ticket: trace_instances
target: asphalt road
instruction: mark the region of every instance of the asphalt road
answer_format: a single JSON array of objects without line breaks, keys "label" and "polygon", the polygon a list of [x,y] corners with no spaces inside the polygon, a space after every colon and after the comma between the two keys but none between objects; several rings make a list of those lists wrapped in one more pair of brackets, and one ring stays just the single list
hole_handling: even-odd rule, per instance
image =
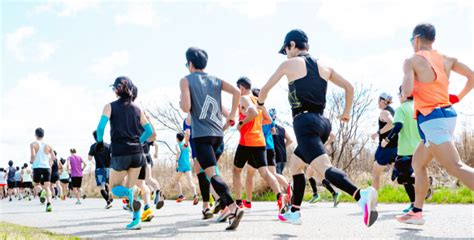
[{"label": "asphalt road", "polygon": [[155,210],[155,217],[152,222],[142,224],[142,229],[133,231],[125,230],[125,225],[129,223],[132,214],[123,210],[120,201],[114,201],[114,207],[108,210],[104,209],[104,201],[100,199],[84,199],[82,205],[75,205],[72,199],[64,201],[57,200],[53,202],[53,212],[46,213],[43,205],[37,199],[30,202],[26,201],[12,201],[0,200],[0,220],[8,222],[28,226],[38,227],[59,233],[68,234],[84,238],[148,238],[225,239],[231,238],[260,239],[287,239],[306,238],[319,239],[338,238],[365,239],[369,238],[384,239],[421,239],[425,238],[442,239],[474,239],[474,205],[425,205],[425,225],[421,226],[406,225],[397,222],[395,218],[407,204],[379,204],[379,219],[372,227],[368,228],[363,225],[362,218],[359,208],[355,204],[347,203],[341,203],[338,208],[333,208],[331,203],[319,203],[312,205],[305,203],[302,210],[302,225],[294,225],[278,222],[276,212],[276,204],[271,202],[255,202],[251,211],[245,213],[244,217],[237,231],[225,231],[226,223],[215,223],[211,220],[201,220],[200,205],[194,207],[189,200],[178,204],[173,201],[166,201],[165,206],[159,210]]}]

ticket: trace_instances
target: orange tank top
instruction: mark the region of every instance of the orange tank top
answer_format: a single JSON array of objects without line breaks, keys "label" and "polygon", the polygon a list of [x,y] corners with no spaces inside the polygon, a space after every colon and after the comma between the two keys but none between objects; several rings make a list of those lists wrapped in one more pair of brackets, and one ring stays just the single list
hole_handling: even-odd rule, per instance
[{"label": "orange tank top", "polygon": [[[262,128],[263,116],[263,110],[257,109],[258,113],[257,117],[251,121],[245,124],[241,127],[240,134],[240,140],[239,144],[243,146],[254,147],[265,147],[266,144]],[[242,112],[240,105],[239,107],[239,121],[242,121],[246,116]],[[258,104],[257,103],[257,99],[251,95],[250,98],[254,105]]]},{"label": "orange tank top", "polygon": [[449,83],[448,77],[445,71],[444,64],[444,57],[435,51],[428,51],[424,50],[422,51],[418,51],[416,54],[426,59],[429,63],[434,71],[435,77],[434,81],[428,83],[420,82],[415,79],[414,84],[413,93],[415,114],[415,118],[417,117],[418,113],[420,113],[426,116],[432,112],[435,108],[444,107],[451,105],[449,99],[449,95],[448,91]]}]

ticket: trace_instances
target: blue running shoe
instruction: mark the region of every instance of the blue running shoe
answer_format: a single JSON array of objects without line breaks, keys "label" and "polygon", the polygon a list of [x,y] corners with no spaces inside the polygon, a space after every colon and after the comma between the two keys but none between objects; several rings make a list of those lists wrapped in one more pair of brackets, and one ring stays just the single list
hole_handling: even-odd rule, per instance
[{"label": "blue running shoe", "polygon": [[290,210],[283,214],[279,214],[278,217],[280,221],[289,223],[297,225],[300,225],[301,223],[301,216],[300,211],[297,211],[293,212]]}]

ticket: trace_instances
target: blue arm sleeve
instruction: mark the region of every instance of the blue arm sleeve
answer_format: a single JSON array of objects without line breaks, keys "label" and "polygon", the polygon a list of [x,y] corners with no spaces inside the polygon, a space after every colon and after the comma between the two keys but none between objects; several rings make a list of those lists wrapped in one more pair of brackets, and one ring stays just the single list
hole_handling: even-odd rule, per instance
[{"label": "blue arm sleeve", "polygon": [[153,130],[151,125],[152,124],[148,123],[144,126],[143,125],[144,130],[145,130],[140,137],[140,143],[142,143],[142,144],[146,142],[149,137],[153,134]]},{"label": "blue arm sleeve", "polygon": [[393,137],[397,135],[398,135],[401,130],[403,126],[403,124],[399,122],[395,122],[394,127],[391,131],[387,137],[390,140],[392,140]]},{"label": "blue arm sleeve", "polygon": [[96,131],[97,131],[97,140],[98,142],[102,142],[103,140],[104,131],[107,123],[108,123],[109,119],[107,116],[103,115],[102,115]]}]

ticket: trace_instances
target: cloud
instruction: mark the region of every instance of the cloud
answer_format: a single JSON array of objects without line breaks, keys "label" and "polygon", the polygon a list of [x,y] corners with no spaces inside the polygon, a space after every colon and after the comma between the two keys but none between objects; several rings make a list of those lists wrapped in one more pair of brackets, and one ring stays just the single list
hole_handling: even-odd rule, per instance
[{"label": "cloud", "polygon": [[36,28],[29,26],[24,26],[17,29],[13,32],[6,35],[6,39],[5,44],[6,49],[14,55],[15,59],[21,62],[32,61],[43,62],[51,57],[54,53],[57,48],[57,44],[52,42],[42,42],[32,43],[31,39],[36,32]]},{"label": "cloud", "polygon": [[323,20],[336,31],[340,33],[345,38],[357,40],[363,40],[394,36],[398,30],[407,27],[412,27],[414,23],[426,21],[433,17],[439,16],[446,13],[464,9],[471,4],[467,1],[460,1],[456,2],[447,0],[441,1],[431,1],[427,0],[419,1],[397,0],[390,0],[381,2],[376,0],[348,1],[338,0],[323,0],[316,14],[317,18]]},{"label": "cloud", "polygon": [[246,16],[250,19],[254,19],[271,16],[277,13],[277,5],[279,1],[267,0],[261,0],[257,1],[245,0],[246,1],[238,0],[214,0],[214,2],[225,8],[237,11],[238,13]]},{"label": "cloud", "polygon": [[121,68],[125,66],[129,63],[130,55],[128,51],[123,50],[125,51],[120,51],[114,52],[109,56],[103,58],[99,60],[93,65],[88,68],[88,71],[100,77],[108,77],[117,75],[117,73],[121,72],[120,69]]},{"label": "cloud", "polygon": [[37,5],[28,15],[30,16],[41,13],[46,12],[51,12],[55,14],[60,17],[70,17],[75,16],[80,13],[95,7],[99,5],[99,0],[49,0],[48,2]]},{"label": "cloud", "polygon": [[143,26],[151,26],[157,23],[158,17],[151,4],[131,4],[130,3],[131,7],[127,8],[127,12],[115,16],[115,23],[118,25],[123,25],[127,24]]}]

